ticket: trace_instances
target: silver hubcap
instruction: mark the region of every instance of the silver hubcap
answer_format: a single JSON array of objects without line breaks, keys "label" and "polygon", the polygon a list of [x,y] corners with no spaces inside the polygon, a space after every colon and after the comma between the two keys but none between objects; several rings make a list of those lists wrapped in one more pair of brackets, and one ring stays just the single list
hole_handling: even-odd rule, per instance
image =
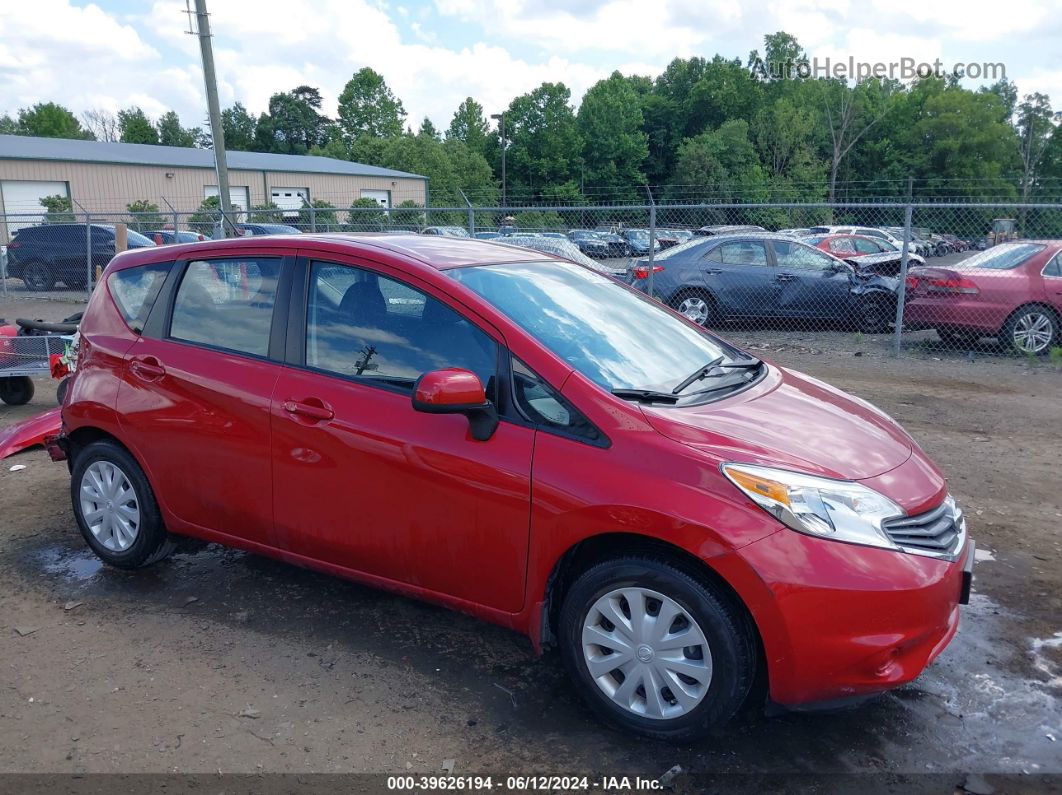
[{"label": "silver hubcap", "polygon": [[136,540],[140,526],[140,513],[136,494],[126,474],[113,463],[106,461],[96,461],[87,468],[81,480],[80,498],[82,515],[93,536],[108,550],[119,552],[127,550]]},{"label": "silver hubcap", "polygon": [[678,311],[693,322],[703,325],[707,321],[709,314],[709,308],[707,302],[698,297],[692,296],[683,299],[679,305]]},{"label": "silver hubcap", "polygon": [[712,658],[704,634],[692,617],[677,602],[662,594],[645,588],[629,587],[615,590],[599,598],[587,613],[582,630],[582,646],[584,662],[591,677],[606,696],[623,709],[642,717],[658,719],[673,719],[694,709],[705,698],[712,676]]},{"label": "silver hubcap", "polygon": [[1022,316],[1015,325],[1013,333],[1014,344],[1021,350],[1026,352],[1039,353],[1048,347],[1054,335],[1054,328],[1051,318],[1041,312],[1031,312]]}]

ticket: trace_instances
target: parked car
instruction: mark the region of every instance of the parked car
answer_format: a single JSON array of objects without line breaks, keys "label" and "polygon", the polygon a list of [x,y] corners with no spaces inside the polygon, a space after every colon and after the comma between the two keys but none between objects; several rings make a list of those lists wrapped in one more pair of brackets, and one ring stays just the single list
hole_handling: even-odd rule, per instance
[{"label": "parked car", "polygon": [[236,546],[462,610],[529,635],[535,649],[557,646],[574,688],[606,721],[649,737],[688,742],[727,722],[761,682],[773,704],[797,706],[878,692],[910,682],[950,642],[969,594],[975,548],[943,474],[899,425],[868,403],[792,370],[761,361],[611,278],[539,253],[496,244],[412,235],[318,239],[311,259],[295,257],[304,244],[294,238],[240,239],[118,256],[82,320],[80,356],[62,411],[62,433],[47,444],[54,458],[68,458],[74,516],[87,545],[108,565],[132,570],[164,559],[181,535]]},{"label": "parked car", "polygon": [[654,237],[658,245],[661,250],[670,248],[684,241],[676,234],[670,230],[664,229],[656,229]]},{"label": "parked car", "polygon": [[963,252],[969,250],[970,246],[969,242],[963,240],[952,234],[942,234],[941,237],[947,241],[952,247],[955,252]]},{"label": "parked car", "polygon": [[777,234],[783,234],[791,237],[802,238],[811,234],[811,228],[791,228],[789,229],[781,229],[777,230]]},{"label": "parked car", "polygon": [[476,232],[474,236],[475,239],[485,240],[489,240],[498,238],[504,236],[498,232],[482,231],[480,232]]},{"label": "parked car", "polygon": [[[799,318],[851,325],[866,333],[884,333],[895,315],[897,279],[866,271],[805,243],[775,233],[747,232],[705,239],[699,238],[664,252],[654,258],[654,293],[698,325],[713,325],[729,320]],[[649,263],[640,260],[629,272],[628,282],[641,289],[647,289]]]},{"label": "parked car", "polygon": [[912,270],[908,276],[903,324],[911,329],[934,328],[943,341],[971,346],[983,337],[996,337],[1001,344],[1023,354],[1044,354],[1062,341],[1062,240],[1048,241],[1018,241],[1002,243],[947,267],[925,267]]},{"label": "parked car", "polygon": [[[902,252],[886,239],[857,235],[834,234],[836,235],[813,235],[801,238],[803,242],[813,245],[853,264],[861,269],[896,277],[901,271],[902,263]],[[925,264],[925,260],[918,255],[908,252],[908,266],[913,267]]]},{"label": "parked car", "polygon": [[607,240],[602,237],[600,233],[585,229],[574,229],[569,232],[569,238],[579,249],[585,255],[592,258],[606,258],[610,256],[610,248]]},{"label": "parked car", "polygon": [[696,230],[694,234],[698,236],[717,236],[749,231],[765,231],[763,227],[754,225],[717,225],[713,226],[704,226]]},{"label": "parked car", "polygon": [[[301,230],[296,227],[284,224],[239,222],[235,224],[233,228],[238,236],[257,236],[291,234],[302,234]],[[221,239],[225,238],[220,222],[214,224],[212,235],[212,239]]]},{"label": "parked car", "polygon": [[186,243],[202,241],[207,239],[205,235],[201,233],[189,231],[178,231],[175,233],[172,229],[168,230],[163,230],[145,231],[145,235],[153,240],[156,245],[168,245],[176,243]]},{"label": "parked car", "polygon": [[469,237],[468,229],[458,226],[430,226],[423,229],[421,234],[428,235],[452,237]]},{"label": "parked car", "polygon": [[556,238],[544,235],[511,235],[495,242],[531,249],[552,255],[616,277],[623,277],[626,273],[626,268],[611,268],[592,259],[581,251],[575,243],[565,238]]},{"label": "parked car", "polygon": [[562,240],[568,240],[568,236],[563,233],[559,232],[538,232],[537,234],[543,237]]},{"label": "parked car", "polygon": [[[94,280],[95,268],[104,268],[115,255],[115,226],[105,224],[91,224],[91,230],[86,224],[44,224],[17,229],[7,247],[9,277],[22,279],[26,289],[37,292],[52,290],[59,281],[73,289],[85,288],[91,271]],[[154,247],[152,240],[132,230],[127,230],[127,248]],[[88,266],[88,248],[91,243],[91,267]]]},{"label": "parked car", "polygon": [[[622,234],[622,238],[626,245],[629,252],[629,256],[640,256],[647,255],[650,250],[650,236],[648,230],[644,229],[625,229]],[[659,240],[653,240],[652,251],[659,251],[661,247]]]}]

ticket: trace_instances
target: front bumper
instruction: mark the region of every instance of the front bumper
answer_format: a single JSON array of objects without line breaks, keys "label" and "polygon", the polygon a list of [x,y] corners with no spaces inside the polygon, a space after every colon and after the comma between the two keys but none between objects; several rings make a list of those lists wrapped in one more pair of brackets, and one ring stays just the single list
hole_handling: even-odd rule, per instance
[{"label": "front bumper", "polygon": [[959,604],[968,598],[974,546],[968,539],[954,561],[813,538],[785,529],[741,549],[739,555],[757,574],[770,593],[766,604],[750,605],[764,641],[772,701],[788,706],[838,699],[884,691],[912,681],[944,649],[959,627]]}]

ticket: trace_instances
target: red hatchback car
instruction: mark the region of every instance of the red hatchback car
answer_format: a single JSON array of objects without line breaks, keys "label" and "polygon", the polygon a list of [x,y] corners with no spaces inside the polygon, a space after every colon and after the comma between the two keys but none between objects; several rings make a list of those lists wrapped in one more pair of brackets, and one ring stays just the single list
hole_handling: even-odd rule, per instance
[{"label": "red hatchback car", "polygon": [[108,564],[130,569],[157,562],[182,535],[231,545],[447,605],[528,634],[536,649],[556,645],[578,691],[601,716],[626,729],[666,739],[693,739],[730,718],[761,680],[776,704],[799,705],[882,691],[913,680],[953,637],[970,587],[973,546],[944,477],[910,437],[881,410],[804,375],[758,360],[606,275],[529,250],[480,241],[416,236],[301,236],[211,242],[124,253],[114,259],[83,317],[77,369],[62,411],[64,428],[53,453],[70,461],[74,513],[87,544]]},{"label": "red hatchback car", "polygon": [[984,337],[996,337],[1001,344],[1023,354],[1045,354],[1054,346],[1062,344],[1062,241],[1016,241],[996,245],[948,267],[924,267],[911,270],[907,280],[903,325],[913,329],[934,328],[944,341],[957,344],[972,344]]}]

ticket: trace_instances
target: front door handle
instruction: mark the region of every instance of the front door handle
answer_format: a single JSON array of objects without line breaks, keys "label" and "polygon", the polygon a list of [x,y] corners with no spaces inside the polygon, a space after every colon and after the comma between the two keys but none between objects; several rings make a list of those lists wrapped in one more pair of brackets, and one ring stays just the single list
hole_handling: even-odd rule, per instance
[{"label": "front door handle", "polygon": [[283,403],[283,409],[288,413],[305,417],[317,421],[325,421],[333,419],[335,415],[333,409],[322,401],[315,398],[309,398],[305,401],[288,400]]},{"label": "front door handle", "polygon": [[790,281],[796,278],[794,274],[788,273],[779,273],[775,278],[776,281],[781,282]]},{"label": "front door handle", "polygon": [[142,358],[132,360],[130,364],[130,372],[141,380],[149,382],[157,381],[165,375],[166,371],[160,362],[153,356],[147,356]]},{"label": "front door handle", "polygon": [[722,270],[717,268],[707,268],[702,272],[706,275],[718,275],[722,273]]}]

